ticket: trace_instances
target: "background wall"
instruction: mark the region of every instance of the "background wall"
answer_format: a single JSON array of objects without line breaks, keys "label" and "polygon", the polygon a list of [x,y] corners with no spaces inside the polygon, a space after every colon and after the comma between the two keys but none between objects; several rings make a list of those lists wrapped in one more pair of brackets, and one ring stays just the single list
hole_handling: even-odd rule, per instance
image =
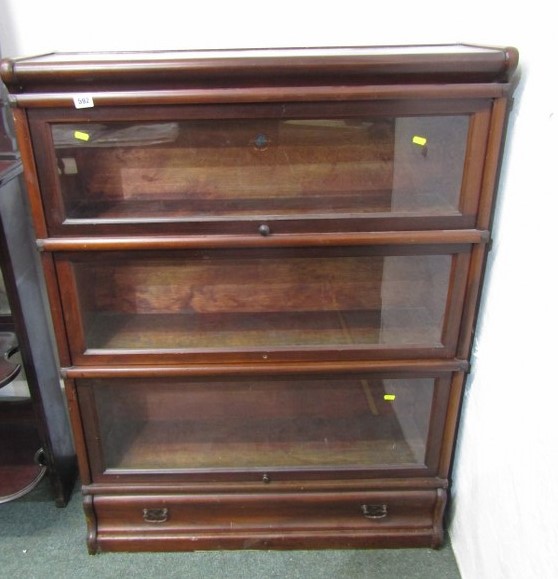
[{"label": "background wall", "polygon": [[254,1],[180,3],[164,0],[147,3],[125,0],[97,0],[94,4],[65,0],[0,0],[0,40],[4,55],[30,54],[54,50],[101,50],[390,44],[465,42],[516,46],[520,49],[521,79],[511,117],[508,143],[503,164],[494,244],[488,269],[473,368],[466,392],[455,475],[451,538],[464,579],[549,579],[558,576],[558,393],[558,380],[554,366],[557,326],[556,238],[558,142],[555,110],[558,101],[555,60],[551,49],[554,27],[545,2],[534,0],[513,11],[510,2],[473,0],[461,4],[438,0],[380,3],[346,0],[342,2]]}]

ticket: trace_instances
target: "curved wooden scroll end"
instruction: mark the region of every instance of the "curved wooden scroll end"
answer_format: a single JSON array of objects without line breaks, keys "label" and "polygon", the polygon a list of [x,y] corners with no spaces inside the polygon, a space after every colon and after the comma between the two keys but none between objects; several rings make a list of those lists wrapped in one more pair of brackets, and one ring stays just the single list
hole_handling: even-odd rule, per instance
[{"label": "curved wooden scroll end", "polygon": [[85,495],[83,498],[83,507],[87,524],[87,546],[89,554],[93,555],[98,553],[97,530],[97,522],[93,504],[93,495]]},{"label": "curved wooden scroll end", "polygon": [[17,85],[17,78],[15,72],[15,68],[16,60],[11,58],[5,58],[0,61],[0,76],[3,82],[8,86]]},{"label": "curved wooden scroll end", "polygon": [[445,536],[443,523],[444,519],[444,514],[447,501],[447,490],[440,488],[437,491],[437,496],[433,516],[433,526],[432,549],[440,549],[443,545]]},{"label": "curved wooden scroll end", "polygon": [[519,63],[519,54],[518,50],[514,47],[506,47],[505,52],[505,78],[510,81],[516,71]]}]

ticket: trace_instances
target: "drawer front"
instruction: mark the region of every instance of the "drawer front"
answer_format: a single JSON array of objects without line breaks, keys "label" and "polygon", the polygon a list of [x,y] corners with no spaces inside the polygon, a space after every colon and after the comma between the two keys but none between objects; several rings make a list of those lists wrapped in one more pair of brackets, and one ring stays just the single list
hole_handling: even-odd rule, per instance
[{"label": "drawer front", "polygon": [[240,480],[271,488],[275,482],[324,478],[338,479],[384,475],[432,476],[437,473],[449,399],[452,395],[451,374],[447,373],[404,378],[399,374],[352,373],[319,375],[201,378],[121,378],[77,380],[77,389],[93,480],[98,482],[133,481],[181,480],[185,481]]},{"label": "drawer front", "polygon": [[55,255],[73,364],[115,363],[136,364],[199,361],[323,360],[348,359],[404,357],[453,357],[459,327],[470,254],[469,246],[441,247],[368,247],[247,250],[198,250],[175,252],[101,252],[59,253]]},{"label": "drawer front", "polygon": [[343,103],[190,108],[145,110],[134,118],[124,109],[79,112],[29,111],[36,150],[46,152],[37,160],[50,235],[154,232],[171,233],[252,233],[263,218],[278,233],[391,229],[465,228],[473,226],[479,197],[482,162],[487,138],[490,106],[488,102],[432,103]]},{"label": "drawer front", "polygon": [[441,519],[446,494],[441,490],[426,491],[399,491],[339,493],[205,495],[191,496],[178,495],[140,496],[94,496],[93,503],[97,524],[98,539],[97,550],[110,550],[123,541],[130,550],[157,549],[157,543],[163,543],[166,550],[173,541],[178,549],[290,547],[374,546],[388,543],[392,546],[435,545],[441,538]]}]

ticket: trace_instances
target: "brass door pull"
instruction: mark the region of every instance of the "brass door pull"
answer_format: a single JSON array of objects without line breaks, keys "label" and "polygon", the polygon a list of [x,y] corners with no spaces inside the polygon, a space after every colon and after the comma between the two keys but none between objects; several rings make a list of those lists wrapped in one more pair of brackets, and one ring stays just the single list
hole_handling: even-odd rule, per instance
[{"label": "brass door pull", "polygon": [[168,508],[144,508],[143,511],[143,518],[145,522],[152,523],[165,523],[168,519]]},{"label": "brass door pull", "polygon": [[361,511],[364,517],[370,519],[378,519],[385,518],[388,513],[387,505],[383,504],[377,505],[370,505],[362,504],[361,507]]}]

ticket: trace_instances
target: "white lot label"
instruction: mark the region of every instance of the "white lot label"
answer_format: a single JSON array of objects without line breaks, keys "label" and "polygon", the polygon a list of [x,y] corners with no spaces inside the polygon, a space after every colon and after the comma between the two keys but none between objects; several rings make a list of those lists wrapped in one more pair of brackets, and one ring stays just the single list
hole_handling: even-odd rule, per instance
[{"label": "white lot label", "polygon": [[89,108],[94,107],[94,103],[92,95],[75,95],[73,98],[74,104],[76,109]]}]

